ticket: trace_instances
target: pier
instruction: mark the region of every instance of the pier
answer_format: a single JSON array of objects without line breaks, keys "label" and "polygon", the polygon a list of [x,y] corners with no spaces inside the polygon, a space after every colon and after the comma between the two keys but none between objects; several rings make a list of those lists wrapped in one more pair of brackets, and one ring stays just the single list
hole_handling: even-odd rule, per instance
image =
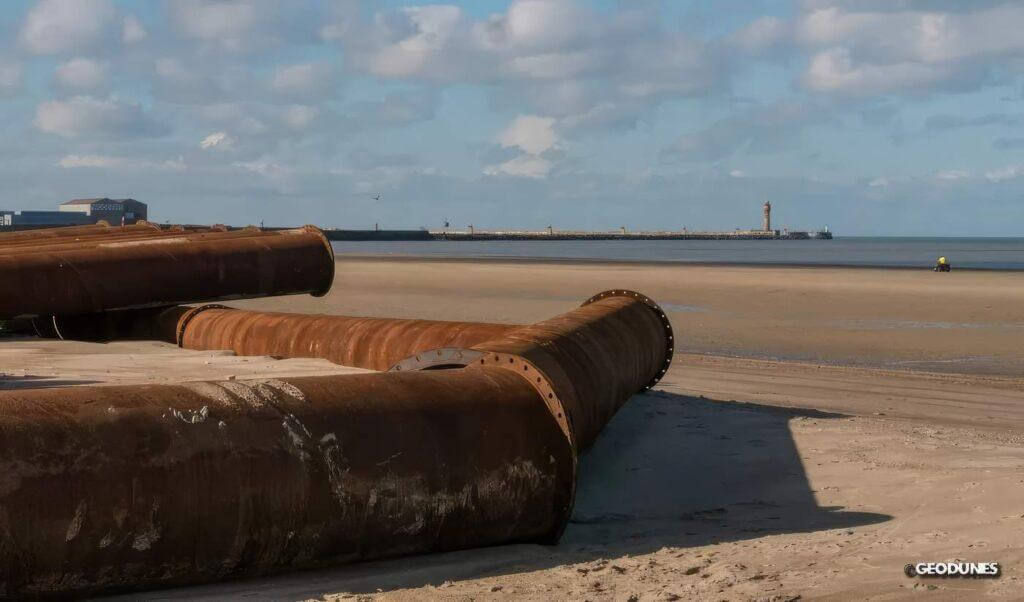
[{"label": "pier", "polygon": [[620,240],[831,240],[833,235],[828,230],[814,231],[782,231],[746,230],[724,231],[628,231],[623,229],[612,231],[543,230],[539,231],[521,230],[482,230],[478,229],[456,230],[353,230],[325,229],[325,234],[331,241],[579,241],[592,240],[597,241]]}]

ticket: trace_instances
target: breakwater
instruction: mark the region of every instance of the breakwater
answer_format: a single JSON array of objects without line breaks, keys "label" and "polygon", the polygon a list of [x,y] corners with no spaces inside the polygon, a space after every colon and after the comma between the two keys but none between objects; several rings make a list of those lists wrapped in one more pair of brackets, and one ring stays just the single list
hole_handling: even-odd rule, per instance
[{"label": "breakwater", "polygon": [[529,241],[560,241],[659,240],[826,240],[833,238],[831,232],[738,230],[718,232],[708,231],[563,231],[554,230],[534,231],[508,230],[353,230],[325,229],[325,235],[332,241]]},{"label": "breakwater", "polygon": [[[597,231],[543,230],[539,231],[517,230],[437,230],[415,229],[389,230],[323,229],[325,236],[331,241],[581,241],[644,240],[832,240],[832,233],[828,231],[773,231],[755,230],[709,231]],[[0,226],[0,232],[37,229],[37,226]],[[238,230],[240,226],[218,226],[227,230]],[[268,231],[289,229],[285,227],[266,227]],[[184,229],[196,229],[202,226],[186,225]],[[171,227],[162,224],[162,229]]]}]

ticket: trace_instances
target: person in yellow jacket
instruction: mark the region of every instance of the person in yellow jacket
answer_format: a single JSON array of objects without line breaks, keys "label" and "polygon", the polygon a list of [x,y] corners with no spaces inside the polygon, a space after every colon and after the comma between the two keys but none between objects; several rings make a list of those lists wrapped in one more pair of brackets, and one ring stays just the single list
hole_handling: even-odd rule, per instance
[{"label": "person in yellow jacket", "polygon": [[951,271],[951,266],[945,256],[940,256],[934,268],[934,271],[939,272],[947,272]]}]

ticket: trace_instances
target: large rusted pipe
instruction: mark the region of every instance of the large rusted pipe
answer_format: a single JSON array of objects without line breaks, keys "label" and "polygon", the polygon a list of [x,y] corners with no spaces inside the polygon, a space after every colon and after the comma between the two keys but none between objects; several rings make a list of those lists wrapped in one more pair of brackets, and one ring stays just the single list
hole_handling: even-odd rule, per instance
[{"label": "large rusted pipe", "polygon": [[481,365],[512,364],[533,367],[545,376],[554,395],[565,409],[574,442],[580,450],[588,448],[618,409],[635,393],[649,389],[667,372],[674,353],[674,335],[666,313],[652,300],[639,292],[624,290],[611,290],[595,295],[578,308],[554,318],[508,332],[498,338],[473,346],[472,350],[485,354],[477,360]]},{"label": "large rusted pipe", "polygon": [[517,326],[485,323],[314,315],[246,311],[214,307],[199,307],[184,313],[178,323],[178,344],[187,349],[229,349],[240,355],[269,355],[289,358],[300,357],[322,358],[338,364],[375,370],[386,370],[399,361],[421,351],[445,347],[467,347],[499,336]]},{"label": "large rusted pipe", "polygon": [[564,408],[567,429],[579,450],[588,448],[618,409],[635,393],[649,389],[667,372],[674,353],[674,334],[666,314],[654,301],[641,293],[625,290],[611,290],[595,295],[578,308],[543,322],[510,330],[498,337],[463,349],[423,350],[391,367],[393,371],[429,369],[443,357],[446,365],[473,364],[500,367],[529,375],[533,383],[552,406]]},{"label": "large rusted pipe", "polygon": [[34,315],[71,315],[125,308],[303,293],[323,295],[330,289],[334,272],[333,250],[320,229],[308,226],[299,229],[243,234],[231,232],[109,242],[93,246],[48,252],[44,251],[13,255],[0,255],[0,277],[5,282],[0,291],[0,318]]},{"label": "large rusted pipe", "polygon": [[177,585],[360,560],[515,542],[551,542],[557,539],[570,515],[575,483],[576,453],[530,382],[512,371],[488,367],[471,367],[463,370],[363,374],[261,381],[0,391],[0,593],[10,596],[73,595]]},{"label": "large rusted pipe", "polygon": [[[229,308],[218,305],[107,312],[75,316],[60,316],[41,320],[49,335],[71,340],[102,341],[134,339],[167,341],[188,349],[203,350],[232,350],[236,355],[320,358],[342,365],[384,371],[400,361],[422,351],[443,348],[465,348],[497,337],[521,326],[488,323],[359,317],[251,311]],[[447,362],[434,362],[433,368]]]},{"label": "large rusted pipe", "polygon": [[[667,371],[675,341],[665,313],[648,297],[620,289],[593,296],[583,307],[534,325],[509,329],[494,339],[463,349],[443,349],[461,369],[437,370],[431,349],[396,364],[390,373],[262,381],[0,392],[0,476],[1,537],[0,583],[16,594],[87,592],[126,587],[181,584],[280,569],[515,541],[552,541],[558,537],[571,511],[577,451],[590,445],[601,428],[633,393],[650,387]],[[178,332],[188,308],[152,312],[148,329]]]},{"label": "large rusted pipe", "polygon": [[61,244],[71,242],[99,239],[118,239],[126,237],[137,237],[158,234],[163,231],[158,225],[147,222],[140,222],[135,224],[123,226],[110,226],[105,223],[98,225],[57,228],[51,228],[4,233],[0,233],[0,250],[15,247],[40,246]]},{"label": "large rusted pipe", "polygon": [[[108,222],[101,220],[95,224],[50,228],[39,228],[15,231],[0,232],[0,245],[32,239],[53,239],[65,237],[75,237],[104,231],[111,228]],[[134,228],[135,224],[127,227]],[[143,223],[144,228],[148,223]]]},{"label": "large rusted pipe", "polygon": [[240,355],[261,355],[322,358],[343,365],[376,370],[417,370],[459,366],[501,358],[500,363],[535,368],[559,403],[564,406],[577,444],[587,448],[614,413],[633,393],[650,387],[667,371],[673,354],[673,334],[666,314],[649,297],[632,291],[618,290],[597,294],[580,308],[532,326],[256,312],[213,306],[108,313],[91,316],[61,317],[39,327],[61,337],[81,340],[156,339],[199,350],[231,350]]},{"label": "large rusted pipe", "polygon": [[195,242],[211,239],[222,240],[260,236],[274,236],[273,232],[265,231],[252,227],[229,232],[212,230],[188,231],[181,229],[164,229],[155,228],[144,230],[123,231],[117,230],[109,234],[100,234],[82,237],[36,240],[15,244],[0,246],[0,255],[21,255],[37,253],[63,253],[73,250],[104,247],[114,247],[137,240],[151,240],[165,238],[180,238]]}]

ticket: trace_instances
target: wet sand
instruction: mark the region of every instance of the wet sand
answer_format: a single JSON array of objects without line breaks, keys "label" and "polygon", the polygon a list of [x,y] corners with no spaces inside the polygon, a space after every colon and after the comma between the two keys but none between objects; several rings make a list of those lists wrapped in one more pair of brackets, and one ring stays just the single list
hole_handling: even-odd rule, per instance
[{"label": "wet sand", "polygon": [[1024,272],[964,271],[940,274],[927,270],[749,267],[493,261],[448,261],[404,259],[339,260],[336,284],[329,296],[246,301],[238,305],[309,312],[503,322],[537,321],[570,309],[596,292],[617,287],[637,289],[651,296],[663,306],[682,335],[679,347],[682,352],[774,359],[796,359],[852,365],[1014,375],[1024,374]]},{"label": "wet sand", "polygon": [[[124,599],[476,599],[706,600],[902,599],[924,591],[930,599],[1019,598],[1024,578],[1024,371],[1024,274],[987,272],[941,274],[894,270],[708,267],[387,260],[339,261],[336,287],[326,298],[294,297],[240,302],[232,305],[290,311],[532,323],[571,308],[595,292],[614,287],[641,289],[666,307],[681,339],[673,367],[655,391],[632,398],[582,459],[580,489],[572,522],[559,546],[515,545],[369,563],[270,578],[132,595]],[[909,579],[902,572],[906,562],[956,560],[1002,562],[1001,579],[945,580]],[[3,371],[14,361],[1,354]]]}]

